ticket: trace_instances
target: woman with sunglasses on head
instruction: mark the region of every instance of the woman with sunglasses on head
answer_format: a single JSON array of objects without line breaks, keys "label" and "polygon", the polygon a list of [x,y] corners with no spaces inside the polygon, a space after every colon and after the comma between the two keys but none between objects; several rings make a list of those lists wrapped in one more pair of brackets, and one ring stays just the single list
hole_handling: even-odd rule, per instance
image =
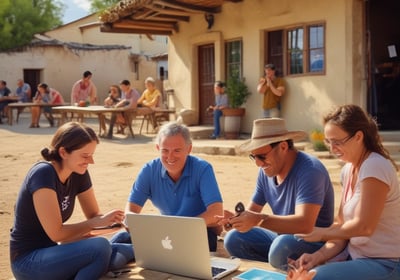
[{"label": "woman with sunglasses on head", "polygon": [[[44,161],[36,162],[29,171],[20,189],[15,208],[15,218],[10,240],[10,258],[12,271],[16,279],[98,279],[107,272],[112,254],[112,246],[106,238],[100,237],[93,237],[93,228],[110,226],[116,223],[121,223],[124,218],[124,212],[120,210],[113,210],[105,214],[101,214],[94,192],[88,169],[89,164],[94,164],[93,155],[99,140],[92,128],[77,122],[71,122],[63,125],[56,132],[49,148],[44,148],[41,152]],[[86,218],[82,222],[67,223],[73,213],[76,197]]]},{"label": "woman with sunglasses on head", "polygon": [[[376,122],[357,105],[343,105],[325,116],[323,120],[325,137],[332,153],[345,162],[341,175],[342,189],[342,197],[338,215],[334,224],[327,228],[315,228],[310,234],[297,234],[301,239],[311,242],[326,241],[325,245],[319,250],[311,254],[304,254],[293,263],[296,267],[309,270],[314,267],[316,271],[315,280],[322,279],[342,280],[347,279],[379,280],[384,279],[391,280],[400,279],[400,192],[398,178],[396,173],[397,167],[382,144]],[[330,260],[340,253],[348,253],[347,261],[337,262]]]}]

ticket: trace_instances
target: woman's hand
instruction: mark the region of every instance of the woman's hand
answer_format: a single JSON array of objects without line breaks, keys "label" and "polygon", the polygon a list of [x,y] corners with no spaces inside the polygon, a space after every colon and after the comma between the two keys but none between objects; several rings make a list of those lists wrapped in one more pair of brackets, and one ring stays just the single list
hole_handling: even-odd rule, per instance
[{"label": "woman's hand", "polygon": [[124,211],[120,210],[113,210],[103,215],[95,217],[92,220],[91,218],[92,228],[99,227],[109,226],[116,223],[121,224],[125,218],[125,214]]},{"label": "woman's hand", "polygon": [[290,269],[287,275],[286,279],[289,280],[311,280],[315,276],[316,272],[315,270],[308,271],[305,269],[301,267],[298,269]]},{"label": "woman's hand", "polygon": [[289,259],[288,262],[289,265],[298,269],[301,268],[305,270],[310,270],[315,267],[326,262],[324,256],[321,251],[317,251],[311,254],[305,253],[300,256],[297,260],[293,260]]},{"label": "woman's hand", "polygon": [[308,242],[313,242],[326,241],[325,239],[324,241],[325,231],[328,229],[326,228],[315,227],[312,232],[311,232],[307,234],[295,234],[295,237],[302,239]]}]

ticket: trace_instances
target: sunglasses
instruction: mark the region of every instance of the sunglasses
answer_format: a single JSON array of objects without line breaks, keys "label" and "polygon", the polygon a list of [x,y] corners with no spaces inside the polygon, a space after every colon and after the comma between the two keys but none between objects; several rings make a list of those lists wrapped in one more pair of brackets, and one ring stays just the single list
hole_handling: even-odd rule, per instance
[{"label": "sunglasses", "polygon": [[270,154],[273,150],[274,148],[278,146],[280,142],[274,142],[276,143],[271,143],[270,145],[272,149],[267,153],[263,154],[249,154],[249,158],[253,161],[260,160],[258,161],[262,161],[264,162],[268,156],[268,154]]}]

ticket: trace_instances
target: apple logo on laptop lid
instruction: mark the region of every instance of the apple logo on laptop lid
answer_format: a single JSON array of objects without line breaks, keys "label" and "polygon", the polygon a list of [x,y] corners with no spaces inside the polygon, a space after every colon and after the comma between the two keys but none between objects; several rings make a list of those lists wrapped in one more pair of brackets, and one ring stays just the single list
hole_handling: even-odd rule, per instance
[{"label": "apple logo on laptop lid", "polygon": [[172,250],[173,248],[172,244],[172,240],[168,238],[170,237],[169,236],[165,237],[165,238],[161,240],[161,243],[163,248],[168,250]]}]

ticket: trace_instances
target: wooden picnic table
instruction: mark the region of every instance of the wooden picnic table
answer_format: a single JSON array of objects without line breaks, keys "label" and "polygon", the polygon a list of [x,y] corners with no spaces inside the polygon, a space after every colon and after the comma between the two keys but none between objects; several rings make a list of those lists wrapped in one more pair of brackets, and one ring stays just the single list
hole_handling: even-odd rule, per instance
[{"label": "wooden picnic table", "polygon": [[103,129],[101,124],[105,114],[110,113],[112,116],[109,130],[107,134],[107,138],[112,138],[113,131],[113,127],[115,123],[116,113],[123,113],[125,119],[127,123],[132,138],[134,138],[134,134],[132,126],[132,122],[136,115],[136,108],[122,107],[116,108],[110,107],[106,107],[98,105],[92,105],[87,107],[71,106],[60,106],[53,108],[53,112],[61,114],[61,118],[60,123],[61,124],[65,123],[68,118],[67,117],[68,113],[75,114],[73,113],[80,114],[93,114],[97,115],[99,123],[99,135],[103,136],[102,135],[107,132],[103,131]]},{"label": "wooden picnic table", "polygon": [[[68,119],[67,116],[69,114],[86,114],[91,113],[97,115],[99,123],[99,135],[103,136],[105,134],[107,138],[112,138],[113,132],[113,128],[115,124],[116,117],[116,113],[122,113],[128,126],[132,138],[134,138],[134,132],[132,126],[133,121],[139,116],[143,116],[142,122],[140,128],[139,134],[141,134],[144,122],[145,120],[154,124],[158,122],[158,117],[163,114],[175,113],[175,110],[171,109],[154,108],[154,109],[146,107],[131,108],[129,107],[121,107],[117,108],[100,106],[101,105],[94,105],[85,107],[73,106],[60,106],[53,108],[53,113],[60,113],[61,117],[60,124],[64,123]],[[111,117],[110,124],[108,132],[103,131],[102,125],[102,118],[104,121],[104,114],[111,113]]]},{"label": "wooden picnic table", "polygon": [[[45,103],[25,102],[15,102],[17,103],[12,103],[8,104],[8,124],[11,125],[13,124],[13,110],[17,110],[20,112],[26,108],[29,107],[33,107],[37,106],[42,107],[51,107],[62,106],[60,105]],[[20,113],[17,113],[16,123],[17,122],[18,124],[19,114]]]},{"label": "wooden picnic table", "polygon": [[147,132],[148,134],[148,128],[150,122],[153,126],[153,130],[157,128],[155,127],[160,125],[162,120],[169,120],[169,115],[171,114],[175,114],[175,109],[161,108],[157,107],[155,108],[143,107],[139,107],[138,110],[138,115],[143,115],[143,119],[140,128],[139,133],[140,135],[145,121],[147,121],[146,133]]}]

